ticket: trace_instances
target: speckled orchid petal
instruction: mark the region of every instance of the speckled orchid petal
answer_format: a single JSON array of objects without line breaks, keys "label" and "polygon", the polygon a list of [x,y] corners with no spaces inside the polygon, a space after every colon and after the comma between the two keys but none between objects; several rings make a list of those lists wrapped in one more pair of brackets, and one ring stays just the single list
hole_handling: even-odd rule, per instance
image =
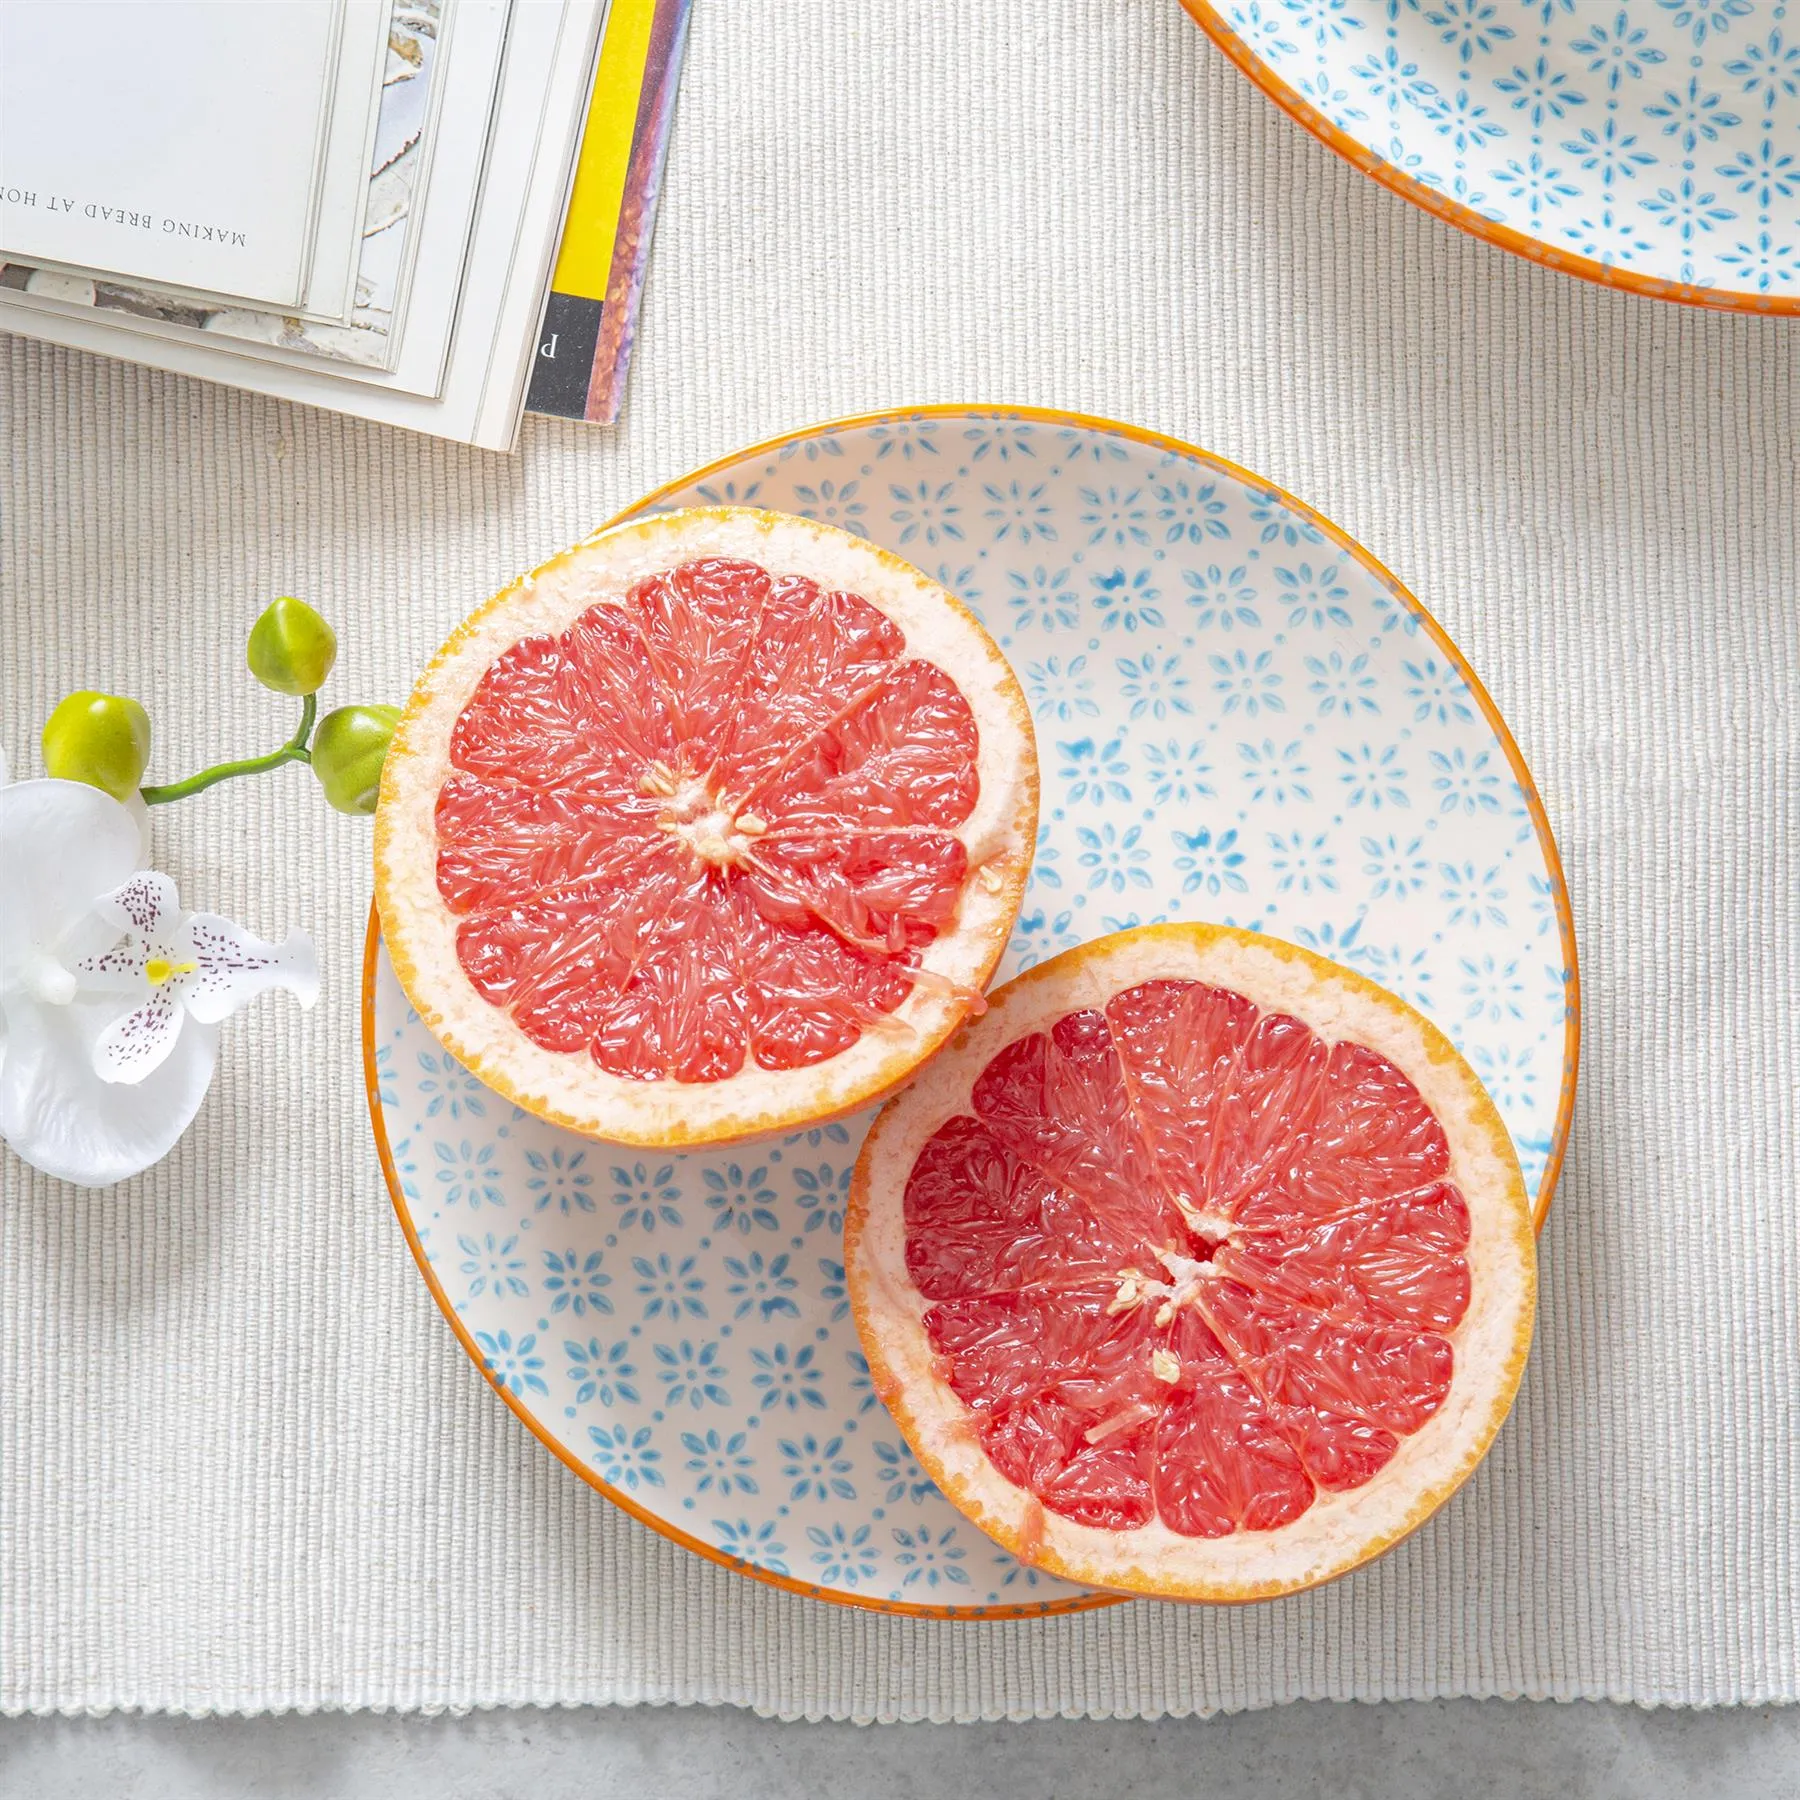
[{"label": "speckled orchid petal", "polygon": [[139,1082],[156,1070],[172,1051],[184,1024],[179,987],[172,981],[153,987],[147,1000],[132,1011],[113,1018],[94,1041],[93,1070],[105,1083],[128,1084]]},{"label": "speckled orchid petal", "polygon": [[133,1084],[103,1082],[93,1066],[97,1041],[117,1017],[118,1001],[106,998],[78,999],[69,1005],[42,1005],[17,992],[6,1003],[7,1054],[0,1066],[0,1136],[23,1161],[48,1174],[83,1187],[104,1187],[129,1178],[162,1159],[182,1136],[204,1100],[217,1060],[217,1028],[190,1019],[153,1070]]},{"label": "speckled orchid petal", "polygon": [[171,938],[180,926],[181,918],[177,888],[172,879],[156,871],[140,870],[127,881],[94,901],[94,911],[104,920],[139,937],[153,939]]},{"label": "speckled orchid petal", "polygon": [[226,918],[209,914],[194,914],[185,927],[188,950],[184,960],[194,964],[193,972],[180,977],[180,999],[195,1020],[216,1023],[243,1007],[258,994],[278,987],[292,992],[303,1007],[310,1007],[318,997],[319,979],[316,956],[309,936],[293,930],[280,945],[267,943]]}]

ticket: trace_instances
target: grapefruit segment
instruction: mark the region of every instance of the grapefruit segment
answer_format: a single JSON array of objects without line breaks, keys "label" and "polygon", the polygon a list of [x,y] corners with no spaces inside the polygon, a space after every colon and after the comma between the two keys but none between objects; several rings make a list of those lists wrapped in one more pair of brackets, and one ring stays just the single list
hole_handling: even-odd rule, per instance
[{"label": "grapefruit segment", "polygon": [[494,598],[451,639],[414,690],[388,756],[376,833],[377,899],[397,975],[427,1024],[476,1075],[542,1117],[621,1142],[666,1145],[718,1141],[788,1128],[846,1111],[901,1081],[979,1001],[1017,912],[1035,835],[1036,757],[1024,696],[992,641],[958,602],[901,562],[842,532],[769,513],[709,509],[659,516],[597,535]]},{"label": "grapefruit segment", "polygon": [[1292,1591],[1355,1567],[1426,1518],[1480,1459],[1512,1400],[1529,1341],[1536,1272],[1529,1211],[1510,1141],[1471,1070],[1424,1019],[1361,977],[1293,947],[1219,926],[1148,927],[1075,950],[1013,982],[879,1118],[856,1168],[846,1232],[852,1300],[871,1370],[917,1454],[956,1503],[1007,1546],[1069,1579],[1178,1598],[1239,1599]]}]

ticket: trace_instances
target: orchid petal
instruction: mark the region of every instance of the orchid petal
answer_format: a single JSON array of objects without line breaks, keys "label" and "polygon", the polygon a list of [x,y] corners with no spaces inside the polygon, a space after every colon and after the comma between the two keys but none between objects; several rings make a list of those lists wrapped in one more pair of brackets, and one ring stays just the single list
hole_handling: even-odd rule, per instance
[{"label": "orchid petal", "polygon": [[167,876],[153,870],[139,870],[120,886],[94,900],[94,912],[120,929],[147,937],[168,936],[178,928],[181,916],[176,884]]},{"label": "orchid petal", "polygon": [[214,1024],[245,1006],[257,994],[279,986],[294,993],[303,1007],[310,1007],[318,997],[320,979],[313,944],[305,932],[291,931],[281,945],[268,944],[228,919],[209,914],[194,914],[185,928],[197,970],[181,980],[182,1000],[194,1019]]},{"label": "orchid petal", "polygon": [[93,1069],[103,1081],[115,1084],[135,1084],[146,1078],[169,1056],[181,1032],[183,1015],[177,983],[171,982],[153,988],[147,1000],[134,1009],[112,1019],[94,1042]]},{"label": "orchid petal", "polygon": [[152,953],[151,945],[145,939],[129,937],[109,949],[79,960],[73,966],[83,992],[141,993],[147,985],[146,966]]},{"label": "orchid petal", "polygon": [[189,1020],[163,1061],[141,1081],[127,1087],[105,1083],[93,1067],[96,1042],[116,1017],[116,1003],[82,998],[67,1006],[45,1007],[15,994],[5,1008],[5,1058],[0,1060],[0,1135],[23,1160],[46,1173],[85,1187],[105,1187],[140,1172],[166,1155],[192,1121],[206,1094],[217,1059],[217,1028]]},{"label": "orchid petal", "polygon": [[67,966],[78,956],[105,948],[119,934],[93,915],[94,901],[126,880],[139,861],[139,831],[130,813],[110,796],[85,784],[58,780],[36,780],[0,787],[0,992],[17,984],[29,959],[44,954]]}]

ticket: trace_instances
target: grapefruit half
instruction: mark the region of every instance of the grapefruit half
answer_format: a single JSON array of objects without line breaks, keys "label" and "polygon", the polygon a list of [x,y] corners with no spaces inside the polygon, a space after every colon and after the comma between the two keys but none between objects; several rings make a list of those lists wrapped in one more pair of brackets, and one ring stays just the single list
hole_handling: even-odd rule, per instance
[{"label": "grapefruit half", "polygon": [[1023,1559],[1069,1580],[1142,1595],[1220,1602],[1273,1597],[1335,1578],[1380,1553],[1424,1521],[1474,1469],[1508,1412],[1529,1349],[1535,1298],[1535,1247],[1525,1186],[1507,1133],[1471,1068],[1420,1014],[1360,976],[1296,947],[1228,927],[1146,926],[1074,949],[1012,981],[879,1116],[856,1165],[846,1226],[849,1283],[857,1325],[876,1385],[925,1468],[970,1519]]},{"label": "grapefruit half", "polygon": [[487,1084],[544,1119],[613,1142],[651,1146],[699,1145],[792,1128],[859,1107],[905,1078],[980,1001],[1016,917],[1034,846],[1038,782],[1030,713],[1012,670],[972,613],[914,568],[846,532],[780,514],[719,507],[662,514],[600,532],[495,595],[448,640],[414,687],[386,758],[375,830],[376,900],[393,967],[411,1002],[444,1045]]}]

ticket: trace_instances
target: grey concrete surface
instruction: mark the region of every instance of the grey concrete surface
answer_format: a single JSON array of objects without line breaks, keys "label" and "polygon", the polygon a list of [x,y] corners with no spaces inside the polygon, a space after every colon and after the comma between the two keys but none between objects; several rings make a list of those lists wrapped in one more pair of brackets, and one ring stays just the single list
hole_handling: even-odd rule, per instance
[{"label": "grey concrete surface", "polygon": [[455,1718],[343,1715],[195,1721],[157,1719],[0,1720],[0,1796],[5,1800],[580,1800],[614,1796],[692,1800],[936,1800],[1142,1800],[1171,1795],[1186,1800],[1438,1800],[1787,1800],[1800,1794],[1800,1708],[1690,1712],[1466,1701],[1372,1706],[1304,1704],[1231,1717],[1136,1724],[1051,1720],[1023,1725],[870,1727],[770,1722],[733,1709],[620,1709],[491,1713]]}]

